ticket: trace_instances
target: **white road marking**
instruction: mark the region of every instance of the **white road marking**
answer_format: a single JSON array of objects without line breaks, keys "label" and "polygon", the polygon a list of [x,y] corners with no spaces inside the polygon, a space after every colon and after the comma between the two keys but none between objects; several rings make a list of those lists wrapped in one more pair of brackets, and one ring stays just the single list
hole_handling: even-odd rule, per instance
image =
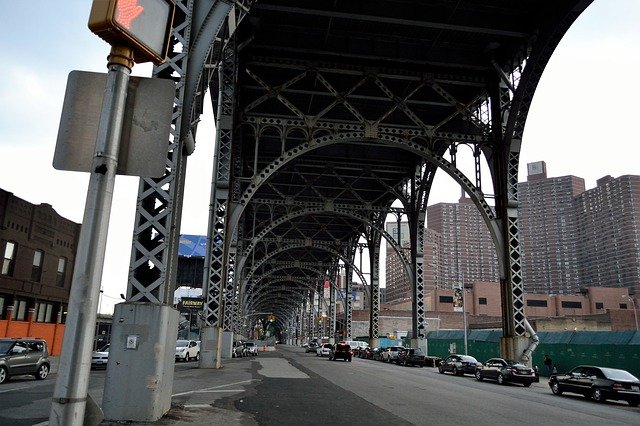
[{"label": "white road marking", "polygon": [[186,395],[210,391],[224,387],[229,386],[248,383],[249,383],[255,380],[251,379],[252,380],[247,380],[238,382],[230,383],[213,387],[200,389],[184,392],[173,394],[172,397]]}]

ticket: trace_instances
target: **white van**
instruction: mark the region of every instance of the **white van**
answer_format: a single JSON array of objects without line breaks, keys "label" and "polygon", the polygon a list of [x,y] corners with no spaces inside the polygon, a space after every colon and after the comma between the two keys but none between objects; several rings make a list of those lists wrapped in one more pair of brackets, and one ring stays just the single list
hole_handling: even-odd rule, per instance
[{"label": "white van", "polygon": [[369,344],[366,342],[359,341],[355,341],[351,340],[352,341],[345,341],[346,344],[349,344],[352,350],[355,349],[360,349],[358,350],[364,349],[369,347]]}]

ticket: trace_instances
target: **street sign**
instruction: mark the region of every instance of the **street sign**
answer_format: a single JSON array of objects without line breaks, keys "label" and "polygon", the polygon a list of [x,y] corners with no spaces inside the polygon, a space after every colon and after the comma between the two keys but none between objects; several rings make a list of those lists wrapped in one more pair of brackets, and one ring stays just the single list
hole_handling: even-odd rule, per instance
[{"label": "street sign", "polygon": [[166,59],[169,46],[169,38],[172,28],[175,5],[173,0],[94,0],[92,6],[88,25],[90,30],[108,43],[114,46],[120,45],[132,48],[134,52],[134,59],[135,63],[150,62],[161,65]]},{"label": "street sign", "polygon": [[[118,159],[117,174],[147,177],[161,177],[165,171],[167,154],[171,129],[175,84],[172,80],[153,78],[131,77],[128,86],[128,93]],[[101,111],[101,102],[107,78],[107,74],[81,71],[73,71],[69,74],[54,156],[53,165],[56,170],[91,172]]]}]

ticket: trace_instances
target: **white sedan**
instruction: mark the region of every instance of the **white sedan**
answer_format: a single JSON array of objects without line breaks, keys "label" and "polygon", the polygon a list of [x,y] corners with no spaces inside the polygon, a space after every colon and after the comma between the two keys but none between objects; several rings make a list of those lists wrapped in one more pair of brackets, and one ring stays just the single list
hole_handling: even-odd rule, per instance
[{"label": "white sedan", "polygon": [[316,356],[322,357],[326,356],[328,357],[329,356],[332,345],[328,343],[325,343],[318,347],[316,351]]}]

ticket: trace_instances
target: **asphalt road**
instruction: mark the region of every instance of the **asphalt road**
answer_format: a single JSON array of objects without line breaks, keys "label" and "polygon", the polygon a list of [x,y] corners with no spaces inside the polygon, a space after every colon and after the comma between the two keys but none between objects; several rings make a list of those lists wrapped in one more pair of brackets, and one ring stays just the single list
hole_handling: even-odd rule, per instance
[{"label": "asphalt road", "polygon": [[[617,425],[640,425],[640,408],[632,408],[625,403],[609,402],[598,404],[579,396],[566,395],[559,397],[551,394],[546,382],[535,383],[529,388],[513,385],[502,386],[492,382],[478,382],[471,376],[460,377],[439,374],[435,368],[406,367],[355,358],[351,362],[329,361],[297,347],[281,345],[276,352],[267,352],[255,357],[226,360],[221,370],[200,370],[195,362],[176,364],[171,411],[155,424],[162,425],[335,425],[339,424],[396,425],[538,425],[542,424]],[[15,378],[0,387],[0,425],[46,425],[55,378],[55,371],[46,381],[36,381],[31,378]],[[90,394],[97,403],[101,403],[105,371],[92,371],[90,378]]]}]

